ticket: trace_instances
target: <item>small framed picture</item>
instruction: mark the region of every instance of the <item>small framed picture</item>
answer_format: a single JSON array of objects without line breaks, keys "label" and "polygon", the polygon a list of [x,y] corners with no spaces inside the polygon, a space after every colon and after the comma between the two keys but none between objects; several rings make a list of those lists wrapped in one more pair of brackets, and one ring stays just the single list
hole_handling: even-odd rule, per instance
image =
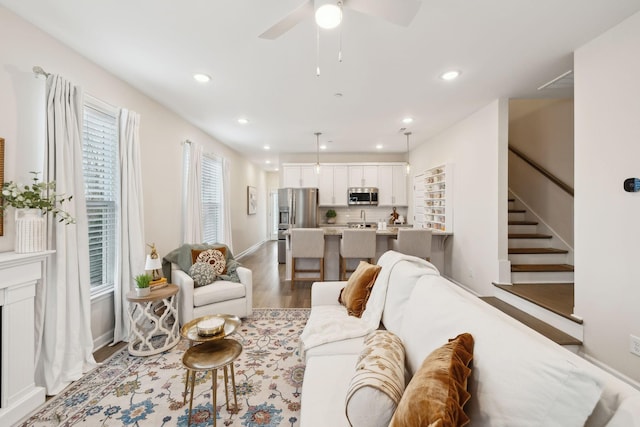
[{"label": "small framed picture", "polygon": [[247,189],[247,213],[250,215],[256,214],[257,210],[257,192],[256,188],[252,186],[248,186]]}]

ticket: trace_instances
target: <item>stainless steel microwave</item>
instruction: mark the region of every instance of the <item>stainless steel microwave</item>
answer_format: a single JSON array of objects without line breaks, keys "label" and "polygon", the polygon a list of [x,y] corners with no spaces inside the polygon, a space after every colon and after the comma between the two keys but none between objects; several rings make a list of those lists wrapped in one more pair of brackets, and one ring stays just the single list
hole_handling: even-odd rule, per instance
[{"label": "stainless steel microwave", "polygon": [[348,205],[378,205],[378,188],[371,187],[367,188],[348,188]]}]

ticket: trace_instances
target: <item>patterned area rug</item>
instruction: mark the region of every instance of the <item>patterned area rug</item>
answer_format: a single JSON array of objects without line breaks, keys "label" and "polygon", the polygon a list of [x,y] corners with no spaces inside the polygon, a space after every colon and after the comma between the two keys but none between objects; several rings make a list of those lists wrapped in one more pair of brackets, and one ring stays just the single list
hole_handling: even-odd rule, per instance
[{"label": "patterned area rug", "polygon": [[[188,402],[183,404],[184,370],[181,359],[189,343],[183,339],[176,347],[164,353],[147,357],[130,356],[126,348],[115,354],[111,358],[57,395],[22,422],[21,426],[187,426]],[[235,410],[231,398],[231,411],[226,410],[222,371],[218,370],[217,413],[217,426],[298,426],[301,387],[304,371],[304,362],[299,353],[299,336],[308,318],[309,309],[254,309],[253,317],[245,320],[231,338],[238,340],[243,346],[243,351],[234,364],[239,409]],[[202,427],[212,425],[212,411],[211,372],[206,375],[202,373],[196,376],[191,426]]]}]

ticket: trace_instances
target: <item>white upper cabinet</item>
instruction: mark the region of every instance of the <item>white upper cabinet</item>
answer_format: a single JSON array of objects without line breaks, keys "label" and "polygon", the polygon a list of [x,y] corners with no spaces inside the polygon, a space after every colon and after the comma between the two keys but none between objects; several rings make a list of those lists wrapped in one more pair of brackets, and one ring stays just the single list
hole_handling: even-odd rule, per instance
[{"label": "white upper cabinet", "polygon": [[408,206],[406,165],[380,165],[378,168],[378,185],[379,191],[378,200],[380,206]]},{"label": "white upper cabinet", "polygon": [[378,187],[378,165],[348,165],[349,177],[349,187]]},{"label": "white upper cabinet", "polygon": [[283,166],[283,187],[301,188],[306,187],[311,187],[315,188],[318,187],[318,176],[316,172],[314,163],[309,165],[291,165]]},{"label": "white upper cabinet", "polygon": [[347,206],[348,176],[348,170],[347,166],[333,165],[321,165],[319,180],[319,206]]}]

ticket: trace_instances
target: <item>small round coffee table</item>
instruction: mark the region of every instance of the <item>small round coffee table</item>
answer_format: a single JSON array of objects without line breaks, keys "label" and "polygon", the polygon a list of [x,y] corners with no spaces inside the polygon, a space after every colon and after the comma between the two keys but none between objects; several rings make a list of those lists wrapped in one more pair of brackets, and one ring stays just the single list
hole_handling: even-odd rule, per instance
[{"label": "small round coffee table", "polygon": [[126,298],[130,302],[128,312],[131,325],[131,331],[129,339],[128,350],[131,355],[138,356],[147,356],[159,353],[169,349],[176,345],[180,339],[178,319],[178,314],[175,297],[179,290],[178,286],[174,284],[169,284],[164,288],[153,290],[149,295],[140,297],[133,290],[127,293]]},{"label": "small round coffee table", "polygon": [[[234,408],[238,408],[233,363],[242,352],[242,346],[238,341],[231,339],[220,339],[213,341],[206,342],[191,347],[185,351],[182,361],[187,370],[187,378],[190,385],[190,395],[188,425],[190,425],[191,418],[195,383],[195,375],[196,371],[205,372],[212,371],[212,380],[213,426],[216,427],[217,411],[217,370],[223,367],[224,373],[225,395],[227,410],[229,410],[228,379],[228,367],[230,371],[232,390],[234,401]],[[186,392],[184,398],[186,403]]]}]

